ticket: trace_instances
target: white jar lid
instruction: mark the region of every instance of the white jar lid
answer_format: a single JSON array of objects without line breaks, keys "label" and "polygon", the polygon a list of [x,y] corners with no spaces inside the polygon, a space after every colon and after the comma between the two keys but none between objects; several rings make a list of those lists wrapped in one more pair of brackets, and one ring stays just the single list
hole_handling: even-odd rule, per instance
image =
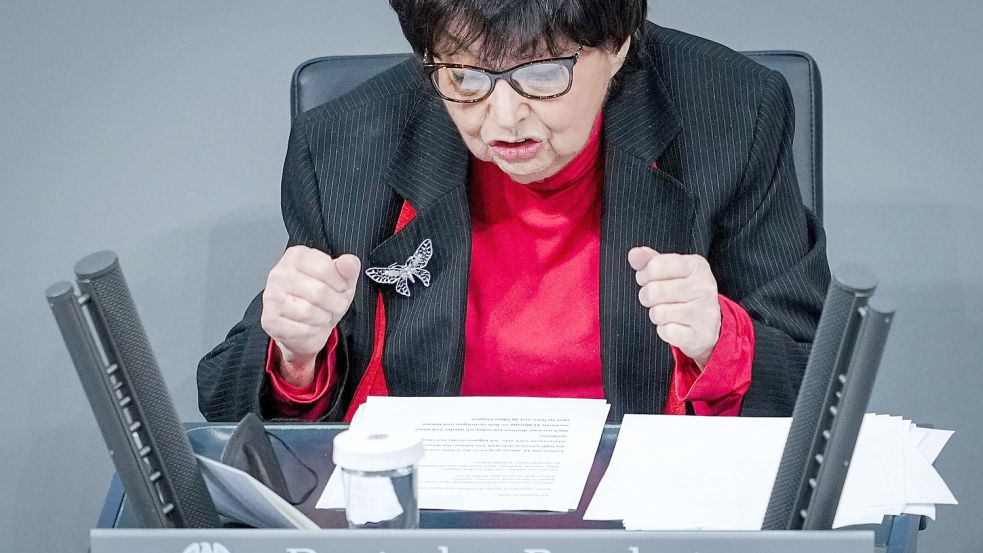
[{"label": "white jar lid", "polygon": [[388,431],[351,429],[335,435],[333,446],[333,461],[336,465],[345,469],[364,471],[382,471],[393,470],[417,464],[424,455],[424,447],[419,435],[412,431]]}]

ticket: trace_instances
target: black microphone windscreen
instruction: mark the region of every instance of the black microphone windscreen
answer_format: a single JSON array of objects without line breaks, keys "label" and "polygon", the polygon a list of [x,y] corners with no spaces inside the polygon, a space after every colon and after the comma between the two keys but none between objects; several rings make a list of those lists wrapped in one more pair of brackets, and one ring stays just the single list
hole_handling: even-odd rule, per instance
[{"label": "black microphone windscreen", "polygon": [[803,520],[801,511],[808,505],[810,465],[815,462],[816,446],[819,442],[827,395],[835,375],[850,358],[852,347],[860,321],[859,309],[864,306],[876,286],[876,279],[863,266],[847,265],[838,269],[830,285],[794,409],[791,425],[762,528],[766,530],[784,530],[801,529]]},{"label": "black microphone windscreen", "polygon": [[160,484],[167,491],[174,506],[173,518],[177,527],[216,527],[220,525],[215,507],[204,481],[189,441],[180,422],[115,254],[104,250],[86,257],[76,263],[75,270],[81,294],[90,296],[92,322],[101,337],[109,364],[116,363],[126,376],[135,419],[142,426],[147,458],[159,464]]}]

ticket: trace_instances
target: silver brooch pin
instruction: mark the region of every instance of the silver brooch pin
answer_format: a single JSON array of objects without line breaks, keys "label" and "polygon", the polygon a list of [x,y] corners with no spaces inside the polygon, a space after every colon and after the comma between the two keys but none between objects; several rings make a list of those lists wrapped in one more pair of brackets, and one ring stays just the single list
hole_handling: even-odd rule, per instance
[{"label": "silver brooch pin", "polygon": [[366,270],[366,275],[379,284],[396,284],[395,288],[398,293],[406,297],[410,297],[409,282],[415,282],[415,278],[419,278],[426,288],[430,286],[430,272],[425,269],[433,254],[433,247],[430,239],[425,239],[407,260],[405,265],[394,263],[387,267],[373,267]]}]

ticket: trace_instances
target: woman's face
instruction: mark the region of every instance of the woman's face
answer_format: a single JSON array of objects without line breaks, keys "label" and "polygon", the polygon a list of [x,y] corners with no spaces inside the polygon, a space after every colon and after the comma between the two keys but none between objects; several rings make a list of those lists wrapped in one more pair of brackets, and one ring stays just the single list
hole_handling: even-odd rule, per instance
[{"label": "woman's face", "polygon": [[[629,45],[627,40],[618,52],[603,48],[583,48],[573,71],[573,85],[569,92],[561,97],[544,100],[529,99],[519,94],[504,80],[499,80],[490,96],[483,101],[469,104],[444,101],[447,109],[471,153],[479,159],[494,163],[515,181],[524,184],[542,180],[555,174],[572,160],[583,149],[603,102],[612,79],[623,64]],[[471,52],[463,48],[455,54],[434,57],[436,62],[481,66]],[[486,69],[500,70],[529,61],[551,57],[547,55],[511,60],[502,67]],[[573,44],[560,53],[560,57],[573,55],[579,47]]]}]

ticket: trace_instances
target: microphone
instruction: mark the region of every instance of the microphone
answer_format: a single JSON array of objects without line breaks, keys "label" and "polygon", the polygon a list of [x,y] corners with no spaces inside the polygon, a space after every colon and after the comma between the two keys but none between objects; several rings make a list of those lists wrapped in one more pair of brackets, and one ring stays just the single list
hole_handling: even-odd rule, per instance
[{"label": "microphone", "polygon": [[112,251],[101,251],[85,257],[76,264],[75,271],[80,294],[76,295],[70,282],[60,282],[47,289],[46,296],[59,327],[129,500],[143,525],[149,528],[217,528],[221,526],[215,506],[205,484],[196,458],[175,410],[116,256]]},{"label": "microphone", "polygon": [[877,279],[860,265],[845,265],[837,271],[829,288],[793,413],[791,426],[762,527],[763,530],[825,529],[831,528],[856,441],[876,375],[894,310],[882,302],[871,301]]}]

